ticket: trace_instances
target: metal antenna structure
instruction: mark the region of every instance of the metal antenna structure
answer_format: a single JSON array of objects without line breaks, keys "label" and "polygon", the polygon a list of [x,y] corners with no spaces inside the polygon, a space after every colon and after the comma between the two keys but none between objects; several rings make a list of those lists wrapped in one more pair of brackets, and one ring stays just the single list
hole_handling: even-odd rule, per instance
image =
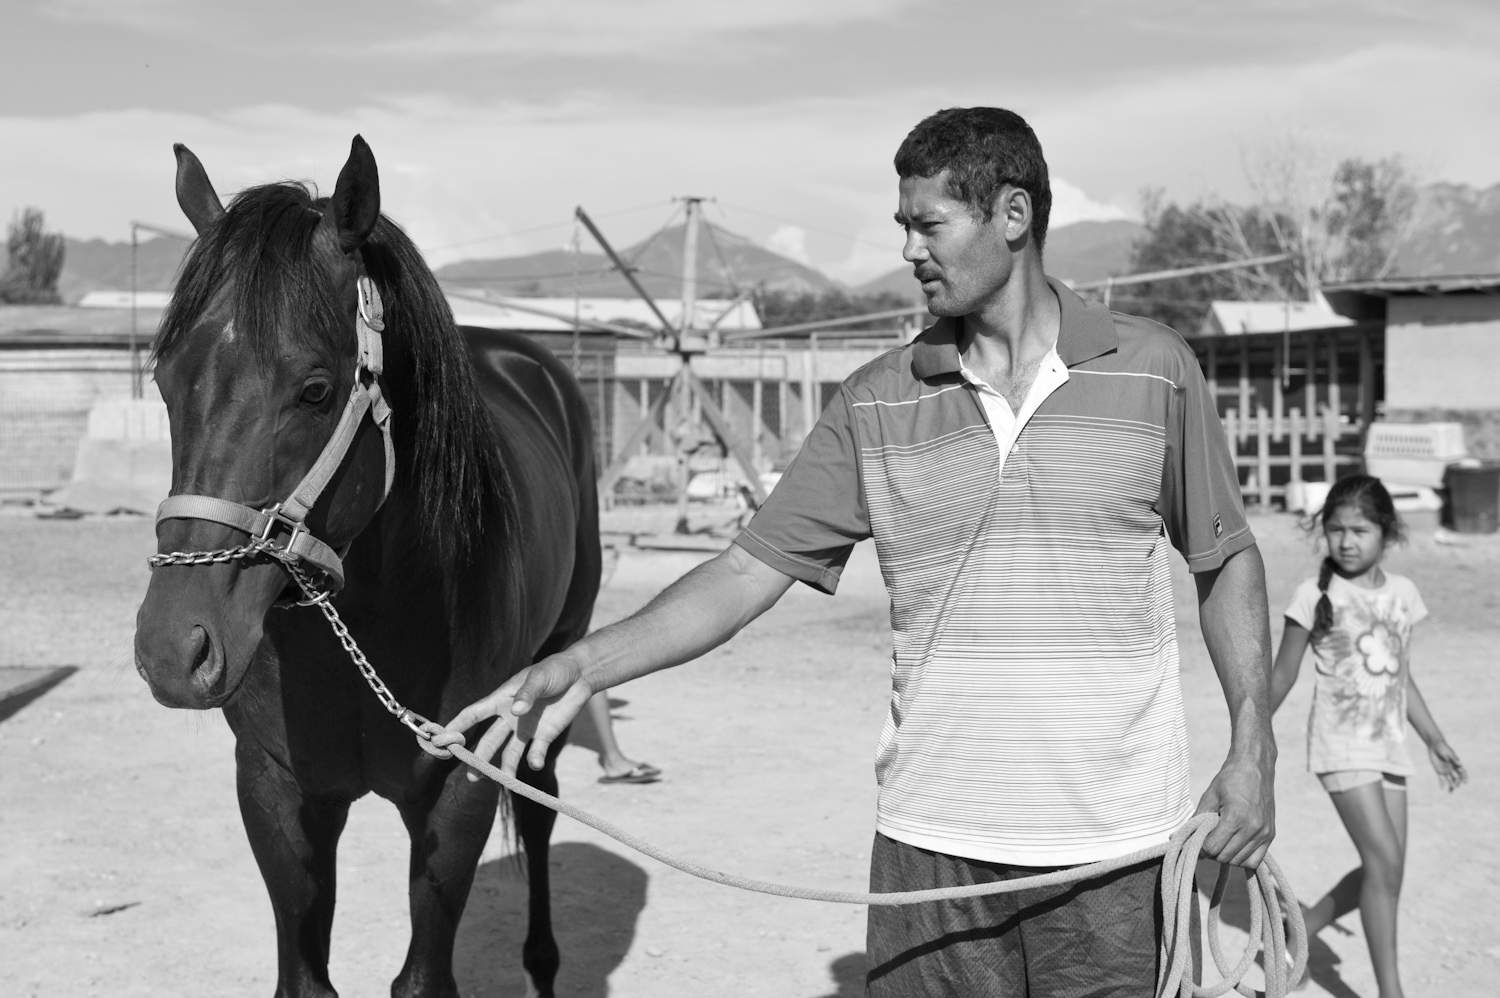
[{"label": "metal antenna structure", "polygon": [[703,197],[685,197],[686,217],[683,246],[682,295],[681,321],[672,323],[634,274],[637,268],[623,260],[581,206],[575,209],[575,215],[640,298],[646,303],[661,327],[655,339],[656,346],[679,357],[680,364],[665,390],[654,402],[599,479],[600,494],[608,494],[622,474],[628,459],[646,442],[671,405],[684,420],[696,408],[723,449],[738,464],[755,505],[763,504],[767,495],[748,448],[733,431],[726,416],[693,369],[693,360],[718,345],[719,335],[715,328],[700,328],[697,319],[697,254]]}]

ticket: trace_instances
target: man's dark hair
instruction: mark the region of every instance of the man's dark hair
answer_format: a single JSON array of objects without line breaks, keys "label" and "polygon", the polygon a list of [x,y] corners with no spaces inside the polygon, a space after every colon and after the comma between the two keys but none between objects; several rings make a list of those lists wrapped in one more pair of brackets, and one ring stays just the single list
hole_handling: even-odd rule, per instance
[{"label": "man's dark hair", "polygon": [[943,109],[921,121],[907,136],[895,155],[895,167],[899,177],[933,177],[947,169],[949,195],[966,203],[976,218],[991,221],[1001,189],[1008,184],[1025,190],[1030,196],[1033,214],[1031,232],[1039,254],[1044,246],[1052,203],[1047,164],[1035,133],[1023,118],[1009,110],[987,107]]}]

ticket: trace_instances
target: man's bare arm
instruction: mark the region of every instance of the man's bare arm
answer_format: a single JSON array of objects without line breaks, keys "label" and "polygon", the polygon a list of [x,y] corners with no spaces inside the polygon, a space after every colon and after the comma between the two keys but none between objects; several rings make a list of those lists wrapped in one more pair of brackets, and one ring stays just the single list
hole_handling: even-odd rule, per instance
[{"label": "man's bare arm", "polygon": [[1254,545],[1231,556],[1219,569],[1195,574],[1203,635],[1226,698],[1231,723],[1231,745],[1228,757],[1199,804],[1199,812],[1218,812],[1221,821],[1204,843],[1205,852],[1220,861],[1253,868],[1260,864],[1275,832],[1273,784],[1277,751],[1271,726],[1271,669],[1269,623],[1263,561]]},{"label": "man's bare arm", "polygon": [[795,581],[733,544],[725,552],[685,574],[634,615],[591,634],[574,645],[518,673],[486,697],[463,709],[433,741],[439,747],[460,741],[459,733],[492,716],[504,723],[493,724],[473,751],[481,758],[490,758],[513,727],[517,735],[506,748],[501,767],[513,775],[524,750],[532,768],[541,768],[549,745],[565,730],[595,692],[697,658],[723,643],[772,606]]}]

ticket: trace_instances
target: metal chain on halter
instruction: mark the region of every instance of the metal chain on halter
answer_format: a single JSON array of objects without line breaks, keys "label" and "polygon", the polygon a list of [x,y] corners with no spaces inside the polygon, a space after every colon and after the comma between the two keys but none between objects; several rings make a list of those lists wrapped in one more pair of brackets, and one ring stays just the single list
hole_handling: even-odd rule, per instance
[{"label": "metal chain on halter", "polygon": [[278,547],[262,539],[256,539],[245,545],[239,547],[209,551],[187,552],[179,551],[148,556],[148,564],[152,569],[170,565],[202,565],[226,563],[232,561],[252,558],[264,553],[277,558]]},{"label": "metal chain on halter", "polygon": [[297,606],[316,606],[322,612],[340,643],[382,706],[416,734],[421,741],[430,741],[429,727],[432,722],[401,704],[379,676],[375,669],[361,650],[331,601],[331,593],[327,590],[319,590],[305,571],[293,561],[282,561],[307,598],[298,602]]}]

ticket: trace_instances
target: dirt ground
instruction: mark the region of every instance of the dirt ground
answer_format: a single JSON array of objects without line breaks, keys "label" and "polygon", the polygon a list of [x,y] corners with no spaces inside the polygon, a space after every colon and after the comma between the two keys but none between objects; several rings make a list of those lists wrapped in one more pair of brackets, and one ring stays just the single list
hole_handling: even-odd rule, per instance
[{"label": "dirt ground", "polygon": [[[47,522],[14,511],[0,516],[0,666],[74,665],[79,670],[44,695],[0,713],[0,951],[5,993],[21,996],[268,995],[274,988],[275,952],[270,909],[240,826],[233,790],[232,738],[221,717],[158,707],[131,666],[132,626],[154,541],[144,518]],[[871,550],[859,549],[835,599],[798,587],[776,608],[707,660],[617,689],[617,733],[627,753],[663,767],[667,778],[651,787],[600,786],[597,759],[587,747],[569,747],[560,762],[564,793],[577,803],[681,855],[731,871],[789,882],[853,889],[864,886],[873,819],[873,751],[885,704],[888,669],[887,602]],[[765,898],[691,880],[563,818],[554,840],[555,914],[564,960],[559,993],[580,996],[758,996],[828,998],[861,994],[864,909]],[[1404,977],[1412,995],[1495,995],[1500,966],[1500,863],[1492,846],[1500,812],[1500,742],[1492,733],[1500,696],[1500,541],[1437,545],[1429,535],[1394,553],[1388,565],[1415,578],[1433,612],[1416,638],[1415,671],[1440,723],[1468,765],[1472,783],[1451,797],[1440,791],[1418,748],[1419,775],[1411,781],[1411,839],[1401,928]],[[393,807],[369,797],[355,805],[340,854],[341,898],[333,942],[332,978],[345,996],[385,995],[406,948],[405,836]],[[1276,722],[1281,752],[1277,855],[1302,895],[1320,895],[1357,859],[1326,797],[1305,769],[1304,728],[1311,683],[1309,667]],[[465,996],[520,996],[524,893],[498,833],[486,854],[460,937],[458,971]],[[1202,645],[1182,572],[1179,617],[1196,789],[1201,791],[1221,759],[1228,736],[1222,699]],[[618,619],[706,555],[623,549],[599,604],[598,623]],[[1375,995],[1357,916],[1315,944],[1309,995]],[[1289,516],[1264,516],[1254,522],[1267,558],[1274,616],[1316,559]]]}]

